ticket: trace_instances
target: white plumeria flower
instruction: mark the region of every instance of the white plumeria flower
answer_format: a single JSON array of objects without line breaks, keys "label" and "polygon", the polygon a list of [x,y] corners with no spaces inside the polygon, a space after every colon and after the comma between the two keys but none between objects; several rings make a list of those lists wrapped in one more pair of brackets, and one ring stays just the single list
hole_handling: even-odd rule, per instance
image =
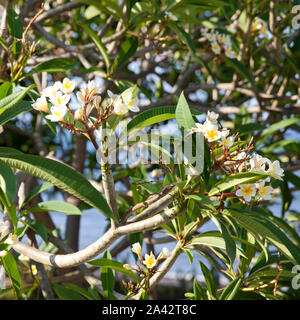
[{"label": "white plumeria flower", "polygon": [[124,103],[122,98],[121,96],[116,100],[114,102],[114,113],[121,115],[123,115],[127,113],[128,112],[128,108],[127,104]]},{"label": "white plumeria flower", "polygon": [[119,95],[115,94],[109,90],[107,90],[108,96],[109,96],[109,100],[108,103],[110,104],[119,98]]},{"label": "white plumeria flower", "polygon": [[226,57],[233,59],[236,57],[236,53],[232,48],[231,46],[225,46],[225,53]]},{"label": "white plumeria flower", "polygon": [[64,106],[69,102],[70,98],[70,96],[65,94],[64,95],[60,92],[56,92],[58,93],[54,96],[50,97],[50,99],[51,103],[55,106]]},{"label": "white plumeria flower", "polygon": [[205,26],[204,28],[200,28],[202,29],[200,30],[202,34],[203,34],[206,38],[208,34],[208,30]]},{"label": "white plumeria flower", "polygon": [[261,156],[258,154],[254,153],[251,159],[250,160],[250,171],[253,172],[265,172],[265,163],[267,162],[267,158],[265,158]]},{"label": "white plumeria flower", "polygon": [[267,200],[271,200],[272,196],[271,198],[271,194],[273,190],[274,189],[270,186],[265,186],[265,182],[263,181],[259,183],[258,189],[258,193],[261,197],[262,199]]},{"label": "white plumeria flower", "polygon": [[124,101],[128,108],[130,110],[134,112],[139,112],[140,110],[138,106],[138,102],[137,95],[134,99],[132,94],[128,96]]},{"label": "white plumeria flower", "polygon": [[242,151],[244,152],[239,153],[235,158],[235,160],[242,160],[246,159],[247,155],[246,152]]},{"label": "white plumeria flower", "polygon": [[97,86],[96,82],[95,82],[92,80],[88,82],[87,86],[88,94],[91,96],[93,96],[97,94],[99,90],[98,86]]},{"label": "white plumeria flower", "polygon": [[222,41],[224,46],[231,46],[232,44],[231,43],[230,36],[228,35],[224,35]]},{"label": "white plumeria flower", "polygon": [[33,275],[37,275],[37,271],[38,273],[36,265],[32,265],[31,268],[32,273]]},{"label": "white plumeria flower", "polygon": [[171,255],[168,249],[169,248],[164,247],[160,254],[159,255],[157,259],[158,260],[167,259]]},{"label": "white plumeria flower", "polygon": [[236,191],[236,195],[240,197],[243,197],[247,202],[251,201],[251,197],[254,197],[256,193],[256,188],[254,184],[241,184],[243,185],[239,185],[239,189]]},{"label": "white plumeria flower", "polygon": [[51,114],[47,115],[46,118],[53,122],[63,121],[63,119],[65,115],[67,112],[67,107],[64,105],[60,105],[62,106],[52,106],[50,110]]},{"label": "white plumeria flower", "polygon": [[42,91],[42,95],[43,95],[51,99],[52,98],[54,98],[59,91],[58,91],[60,88],[60,82],[55,82],[53,86],[50,86],[46,88]]},{"label": "white plumeria flower", "polygon": [[268,159],[266,159],[267,162],[269,167],[268,168],[267,173],[270,173],[272,177],[276,179],[283,180],[281,177],[284,176],[284,171],[280,166],[280,162],[277,160],[276,160],[273,162],[272,162]]},{"label": "white plumeria flower", "polygon": [[6,240],[3,242],[6,244],[13,245],[17,240],[18,242],[18,238],[17,235],[13,234],[10,233]]},{"label": "white plumeria flower", "polygon": [[207,113],[206,119],[210,122],[216,124],[217,122],[217,120],[219,116],[220,115],[212,111],[210,112],[209,110]]},{"label": "white plumeria flower", "polygon": [[219,130],[218,132],[218,127],[215,125],[208,125],[204,127],[204,132],[203,132],[206,139],[210,142],[212,142],[220,139],[221,138],[221,134]]},{"label": "white plumeria flower", "polygon": [[232,136],[228,136],[230,137],[223,137],[222,136],[221,141],[224,147],[225,146],[226,148],[230,148],[233,145],[234,141],[234,137]]},{"label": "white plumeria flower", "polygon": [[223,138],[229,137],[228,136],[230,132],[230,130],[228,129],[222,129],[224,130],[220,131],[222,139]]},{"label": "white plumeria flower", "polygon": [[217,43],[219,42],[213,41],[211,44],[211,48],[214,53],[216,54],[220,54],[221,50],[221,48],[219,44]]},{"label": "white plumeria flower", "polygon": [[228,31],[232,33],[236,33],[237,31],[238,21],[236,20],[232,22],[227,28]]},{"label": "white plumeria flower", "polygon": [[45,94],[44,96],[43,94],[41,97],[37,99],[35,103],[32,104],[32,107],[36,110],[38,111],[49,112],[48,105],[46,98]]},{"label": "white plumeria flower", "polygon": [[5,250],[1,250],[0,253],[0,258],[3,258],[7,255],[7,251]]},{"label": "white plumeria flower", "polygon": [[69,94],[74,91],[75,86],[75,82],[67,78],[64,78],[63,82],[61,83],[60,84],[60,88],[65,94]]},{"label": "white plumeria flower", "polygon": [[24,254],[20,254],[18,258],[18,260],[23,261],[30,261],[29,257],[25,256]]},{"label": "white plumeria flower", "polygon": [[151,269],[156,265],[157,261],[152,251],[149,256],[147,253],[145,256],[145,261],[144,259],[143,263],[148,269]]},{"label": "white plumeria flower", "polygon": [[205,125],[200,123],[196,123],[195,126],[196,124],[196,128],[191,129],[196,132],[203,133],[205,129]]},{"label": "white plumeria flower", "polygon": [[152,170],[152,171],[150,175],[152,178],[158,178],[162,176],[163,174],[163,170],[161,169],[156,169]]},{"label": "white plumeria flower", "polygon": [[210,42],[216,42],[217,38],[217,34],[212,31],[209,33],[208,32],[206,36],[207,38]]},{"label": "white plumeria flower", "polygon": [[76,110],[74,115],[74,119],[77,120],[81,120],[83,116],[83,110],[84,109],[80,108]]},{"label": "white plumeria flower", "polygon": [[132,245],[132,251],[138,255],[140,256],[141,254],[141,246],[139,242],[135,243]]}]

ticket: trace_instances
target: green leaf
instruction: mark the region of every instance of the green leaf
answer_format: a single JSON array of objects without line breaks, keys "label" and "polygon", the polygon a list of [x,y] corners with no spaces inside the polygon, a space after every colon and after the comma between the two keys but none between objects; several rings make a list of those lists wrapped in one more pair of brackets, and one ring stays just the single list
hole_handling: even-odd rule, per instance
[{"label": "green leaf", "polygon": [[256,142],[256,146],[258,146],[265,141],[268,137],[276,132],[281,129],[290,126],[299,122],[300,120],[300,118],[288,118],[290,119],[285,119],[271,125],[266,129],[263,131],[261,136],[259,140]]},{"label": "green leaf", "polygon": [[186,196],[190,199],[193,199],[197,201],[199,206],[202,208],[208,209],[214,211],[216,211],[216,207],[215,209],[213,202],[207,197],[203,195],[197,195],[193,194],[195,195],[190,195]]},{"label": "green leaf", "polygon": [[42,183],[32,190],[30,192],[26,198],[21,206],[21,208],[29,201],[39,194],[47,190],[53,186],[54,185],[48,182],[44,182]]},{"label": "green leaf", "polygon": [[131,37],[126,39],[121,43],[121,45],[119,51],[119,53],[114,62],[111,73],[114,73],[115,70],[120,67],[128,61],[135,53],[138,47],[138,39],[135,37]]},{"label": "green leaf", "polygon": [[72,283],[64,283],[64,287],[72,290],[80,294],[84,297],[89,300],[94,300],[94,298],[92,294],[86,290],[80,287],[79,286]]},{"label": "green leaf", "polygon": [[12,83],[10,82],[4,82],[0,87],[0,99],[2,99],[6,97],[12,86]]},{"label": "green leaf", "polygon": [[179,98],[178,103],[176,107],[176,113],[175,111],[176,116],[176,120],[180,129],[182,128],[188,130],[195,128],[195,123],[192,116],[190,109],[186,100],[184,96],[183,92],[182,92]]},{"label": "green leaf", "polygon": [[[101,278],[103,289],[104,295],[106,299],[111,300],[116,300],[115,295],[114,297],[113,292],[115,284],[115,270],[111,268],[106,267],[102,267],[101,270]],[[112,260],[112,257],[109,251],[106,251],[103,256],[104,259]]]},{"label": "green leaf", "polygon": [[33,230],[38,234],[40,235],[43,240],[47,243],[48,243],[47,230],[43,223],[40,221],[39,220],[27,219],[25,223]]},{"label": "green leaf", "polygon": [[55,58],[38,64],[31,68],[30,72],[24,75],[27,77],[35,73],[48,72],[65,72],[73,69],[74,67],[78,62],[67,58]]},{"label": "green leaf", "polygon": [[81,295],[75,292],[71,289],[66,287],[67,286],[60,285],[56,283],[54,283],[52,284],[55,291],[60,300],[85,300]]},{"label": "green leaf", "polygon": [[52,132],[56,135],[57,131],[56,133],[56,124],[53,122],[52,122],[48,119],[46,117],[47,114],[45,112],[41,111],[41,114],[47,125]]},{"label": "green leaf", "polygon": [[206,281],[207,289],[208,287],[208,292],[209,292],[212,299],[216,300],[217,298],[217,288],[214,282],[212,274],[210,270],[200,261],[199,262],[200,266],[204,277]]},{"label": "green leaf", "polygon": [[245,78],[249,80],[249,81],[255,89],[255,82],[252,76],[244,64],[243,64],[236,59],[231,59],[224,57],[225,61],[239,73]]},{"label": "green leaf", "polygon": [[0,125],[3,125],[16,117],[21,114],[32,110],[32,102],[27,101],[23,100],[24,101],[21,101],[17,104],[6,110],[0,115]]},{"label": "green leaf", "polygon": [[169,23],[168,26],[172,28],[177,33],[178,37],[182,39],[184,41],[191,52],[194,57],[196,53],[196,49],[193,41],[190,35],[179,25],[175,23]]},{"label": "green leaf", "polygon": [[8,203],[12,203],[14,200],[16,193],[16,179],[15,175],[10,167],[2,161],[0,159],[0,187],[3,191],[3,192],[7,199]]},{"label": "green leaf", "polygon": [[21,284],[21,279],[20,274],[17,267],[17,264],[14,257],[13,256],[10,252],[7,252],[6,256],[2,258],[1,258],[3,266],[4,266],[5,270],[11,281],[17,298],[18,298]]},{"label": "green leaf", "polygon": [[224,289],[219,299],[220,300],[232,300],[236,295],[242,283],[243,279],[242,277],[238,277],[234,279],[224,288]]},{"label": "green leaf", "polygon": [[27,88],[13,93],[0,100],[0,115],[5,111],[15,106],[16,105],[25,97],[29,90],[30,90],[36,85],[32,85]]},{"label": "green leaf", "polygon": [[104,45],[99,38],[97,34],[86,25],[82,24],[78,24],[87,32],[94,42],[97,48],[103,57],[107,69],[107,73],[109,73],[110,62],[108,53]]},{"label": "green leaf", "polygon": [[66,191],[95,208],[97,209],[109,218],[115,219],[106,201],[100,193],[92,186],[88,180],[72,168],[54,160],[34,155],[18,154],[1,154],[1,147],[0,149],[0,159],[12,167],[21,170],[39,178],[49,182],[58,187]]},{"label": "green leaf", "polygon": [[87,262],[90,264],[99,267],[105,267],[110,268],[114,270],[118,271],[131,278],[135,281],[138,282],[138,278],[134,272],[130,270],[128,270],[124,268],[122,263],[120,262],[109,259],[101,258],[102,259],[97,259]]},{"label": "green leaf", "polygon": [[75,206],[69,203],[56,200],[50,200],[52,201],[41,202],[30,208],[25,211],[32,212],[50,212],[52,211],[57,212],[61,212],[68,215],[80,215],[82,214],[80,210]]},{"label": "green leaf", "polygon": [[246,184],[253,183],[259,180],[264,179],[270,176],[270,175],[266,173],[248,172],[245,172],[241,173],[235,174],[228,176],[227,176],[223,179],[215,184],[210,191],[208,195],[208,197],[214,196],[216,194],[224,191],[237,185],[242,184]]},{"label": "green leaf", "polygon": [[265,217],[254,212],[250,212],[245,210],[238,209],[225,209],[222,213],[232,217],[241,225],[252,233],[259,233],[263,238],[268,240],[291,261],[298,264],[300,263],[300,251],[299,249],[281,230]]},{"label": "green leaf", "polygon": [[194,278],[193,285],[193,291],[195,299],[196,300],[206,300],[208,299],[207,295],[205,291],[198,283],[196,279],[197,278]]},{"label": "green leaf", "polygon": [[23,26],[21,21],[19,17],[16,12],[12,9],[10,9],[7,14],[7,20],[8,28],[10,35],[18,39],[22,39],[23,33]]}]

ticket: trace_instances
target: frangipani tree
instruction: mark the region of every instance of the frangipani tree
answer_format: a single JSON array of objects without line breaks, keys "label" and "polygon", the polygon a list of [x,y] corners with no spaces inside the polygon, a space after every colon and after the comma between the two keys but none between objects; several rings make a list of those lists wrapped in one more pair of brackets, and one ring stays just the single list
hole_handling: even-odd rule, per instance
[{"label": "frangipani tree", "polygon": [[[192,263],[195,252],[199,252],[210,264],[199,263],[206,283],[193,282],[193,291],[185,294],[188,299],[290,298],[298,295],[293,285],[294,267],[300,263],[299,235],[295,227],[298,220],[297,213],[289,211],[293,196],[289,183],[299,187],[299,178],[292,172],[298,168],[299,142],[295,139],[284,139],[289,129],[298,130],[297,105],[298,94],[297,51],[297,32],[290,29],[288,20],[290,7],[282,7],[275,1],[270,1],[270,10],[261,1],[245,2],[202,1],[154,2],[146,1],[114,1],[50,1],[30,12],[26,3],[4,3],[3,25],[7,26],[1,33],[2,61],[0,95],[0,123],[2,127],[0,154],[0,196],[3,219],[0,225],[0,254],[3,267],[12,284],[2,291],[4,296],[14,290],[17,298],[32,298],[32,293],[39,287],[44,299],[95,299],[106,298],[147,299],[181,254],[186,254]],[[78,250],[78,237],[81,214],[93,207],[106,217],[107,230],[85,249]],[[61,285],[54,280],[58,271],[77,267],[88,285],[81,287],[73,283]],[[65,236],[61,235],[51,219],[52,211],[68,214]],[[117,252],[132,247],[136,265],[118,261]],[[228,285],[224,288],[214,281],[209,265],[227,277]],[[283,199],[281,216],[272,212],[269,207],[280,193]],[[41,196],[52,190],[61,194],[65,200],[43,201]],[[179,134],[164,134],[160,126],[174,121]],[[115,287],[116,271],[124,276],[122,297]],[[156,243],[173,242],[173,249],[156,252]],[[215,225],[214,231],[204,231],[203,227],[210,221]],[[91,271],[91,266],[102,269],[98,280]],[[157,238],[155,233],[164,233],[164,238]],[[25,283],[33,280],[31,287]]]}]

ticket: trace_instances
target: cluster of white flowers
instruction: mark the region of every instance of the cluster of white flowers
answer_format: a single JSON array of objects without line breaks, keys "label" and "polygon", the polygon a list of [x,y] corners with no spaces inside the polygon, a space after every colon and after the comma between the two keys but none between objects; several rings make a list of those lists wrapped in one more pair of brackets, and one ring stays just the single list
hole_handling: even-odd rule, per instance
[{"label": "cluster of white flowers", "polygon": [[[46,118],[53,122],[64,121],[64,118],[68,110],[67,106],[70,100],[71,95],[75,88],[75,82],[65,77],[62,82],[58,81],[43,90],[41,97],[37,99],[35,103],[32,104],[32,107],[37,110],[49,113]],[[100,103],[99,89],[96,83],[93,80],[88,82],[85,88],[78,91],[76,95],[80,106],[74,113],[74,120],[81,120],[84,114],[84,108],[85,108],[87,116],[93,108],[93,102]],[[122,115],[126,113],[130,110],[137,113],[139,110],[137,97],[133,97],[133,95],[127,95],[125,99],[122,95],[116,95],[108,90],[109,100],[109,104],[113,104],[114,110],[113,108],[113,113]],[[48,102],[52,104],[49,111]]]},{"label": "cluster of white flowers", "polygon": [[209,31],[207,28],[202,28],[201,31],[205,38],[209,41],[211,46],[211,50],[217,55],[221,54],[223,47],[225,55],[229,58],[234,58],[236,57],[236,53],[232,48],[232,44],[230,39],[230,35],[221,34],[212,30]]},{"label": "cluster of white flowers", "polygon": [[254,32],[259,31],[259,34],[265,37],[266,37],[267,33],[267,26],[265,22],[260,18],[256,16],[252,24],[251,29]]},{"label": "cluster of white flowers", "polygon": [[[165,259],[167,259],[170,255],[170,254],[169,250],[165,247],[163,249],[160,253],[156,259],[152,251],[150,254],[145,254],[145,259],[142,258],[141,253],[141,247],[140,243],[137,242],[132,245],[132,251],[137,254],[140,260],[144,266],[146,266],[147,269],[151,269],[156,266],[159,261]],[[125,269],[132,270],[136,270],[135,268],[127,264],[125,264],[124,267]]]},{"label": "cluster of white flowers", "polygon": [[[244,152],[237,153],[237,151],[233,151],[231,154],[231,160],[225,162],[224,165],[229,165],[236,162],[239,172],[257,172],[270,174],[268,175],[270,176],[254,184],[247,184],[239,185],[236,194],[237,196],[242,197],[247,201],[249,201],[257,195],[264,200],[270,200],[273,189],[271,186],[266,186],[265,183],[270,182],[270,178],[282,180],[282,176],[284,175],[284,171],[280,166],[280,162],[277,160],[273,161],[256,153],[251,156]],[[234,137],[229,135],[229,130],[225,128],[221,129],[220,128],[217,121],[219,115],[213,112],[208,111],[206,121],[202,124],[200,123],[196,123],[196,127],[191,131],[196,132],[201,132],[209,143],[215,142],[217,145],[222,144],[228,151],[234,142]]]}]

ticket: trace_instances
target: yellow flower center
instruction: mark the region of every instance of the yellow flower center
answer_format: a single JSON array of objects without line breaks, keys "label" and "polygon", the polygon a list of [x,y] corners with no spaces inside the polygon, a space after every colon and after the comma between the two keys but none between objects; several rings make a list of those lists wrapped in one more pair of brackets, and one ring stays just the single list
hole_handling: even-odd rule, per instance
[{"label": "yellow flower center", "polygon": [[152,268],[154,266],[155,262],[156,262],[154,257],[152,256],[150,256],[146,258],[144,262],[145,262],[145,263],[148,268]]},{"label": "yellow flower center", "polygon": [[253,190],[252,186],[243,186],[242,189],[242,193],[246,196],[250,196],[251,194],[252,196]]},{"label": "yellow flower center", "polygon": [[133,105],[133,101],[131,100],[129,100],[128,104],[131,108]]},{"label": "yellow flower center", "polygon": [[218,134],[216,130],[214,129],[210,130],[208,130],[206,131],[206,135],[209,140],[215,140],[218,136]]},{"label": "yellow flower center", "polygon": [[264,186],[263,185],[260,189],[260,192],[259,192],[261,196],[265,196],[267,193],[267,188]]}]

